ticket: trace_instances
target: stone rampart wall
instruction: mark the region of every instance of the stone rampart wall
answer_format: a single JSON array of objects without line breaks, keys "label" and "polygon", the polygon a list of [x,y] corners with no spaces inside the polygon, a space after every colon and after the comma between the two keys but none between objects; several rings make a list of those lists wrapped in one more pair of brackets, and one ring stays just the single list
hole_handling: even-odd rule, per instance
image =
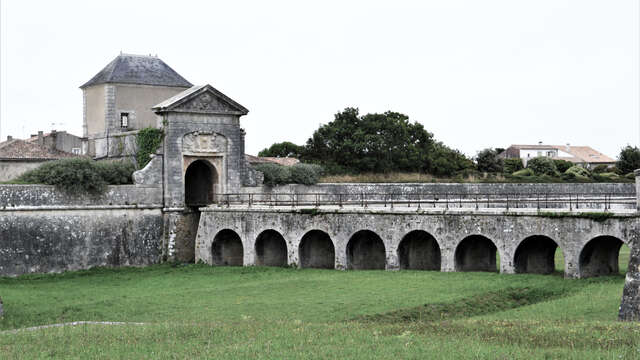
[{"label": "stone rampart wall", "polygon": [[340,193],[344,194],[379,193],[414,194],[444,193],[457,194],[587,194],[615,194],[635,196],[636,191],[634,183],[525,183],[521,184],[511,183],[376,183],[323,183],[309,186],[303,185],[264,186],[243,188],[244,193]]},{"label": "stone rampart wall", "polygon": [[104,194],[96,196],[91,196],[84,194],[68,194],[57,190],[54,186],[44,185],[0,185],[0,209],[16,207],[69,206],[103,206],[132,205],[143,206],[156,205],[160,206],[162,203],[162,189],[159,187],[148,187],[129,185],[109,186],[107,190]]},{"label": "stone rampart wall", "polygon": [[139,266],[161,262],[163,253],[163,238],[162,189],[158,187],[144,187],[132,185],[120,186],[110,186],[106,192],[99,196],[84,196],[80,194],[67,194],[45,185],[0,185],[0,276],[13,276],[30,273],[43,273],[85,269],[96,266]]}]

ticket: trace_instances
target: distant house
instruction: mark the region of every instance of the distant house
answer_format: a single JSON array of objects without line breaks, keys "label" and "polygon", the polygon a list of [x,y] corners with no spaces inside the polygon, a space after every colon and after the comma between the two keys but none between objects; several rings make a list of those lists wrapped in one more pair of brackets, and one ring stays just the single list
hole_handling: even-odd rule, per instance
[{"label": "distant house", "polygon": [[[6,141],[0,143],[0,181],[6,181],[14,179],[21,175],[25,172],[35,168],[48,161],[72,157],[81,156],[81,139],[65,132],[57,132],[53,131],[45,135],[41,130],[38,135],[34,135],[30,138],[25,140],[19,139],[14,139],[9,135]],[[61,150],[58,148],[70,149],[70,152]]]},{"label": "distant house", "polygon": [[274,157],[259,157],[246,154],[245,156],[248,162],[252,165],[267,163],[272,163],[284,166],[292,166],[301,162],[297,158],[287,157],[282,158]]},{"label": "distant house", "polygon": [[535,157],[549,157],[553,159],[564,160],[589,168],[598,165],[615,165],[615,160],[599,152],[588,146],[555,145],[548,145],[540,143],[537,145],[512,145],[497,156],[504,158],[521,158],[525,167],[528,160]]}]

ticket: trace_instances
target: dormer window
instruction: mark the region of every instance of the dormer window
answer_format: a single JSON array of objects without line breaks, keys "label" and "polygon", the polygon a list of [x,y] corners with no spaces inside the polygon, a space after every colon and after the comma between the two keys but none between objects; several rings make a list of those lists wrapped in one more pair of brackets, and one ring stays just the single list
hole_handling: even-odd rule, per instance
[{"label": "dormer window", "polygon": [[129,113],[123,112],[119,114],[121,115],[120,116],[121,128],[128,128],[129,124]]}]

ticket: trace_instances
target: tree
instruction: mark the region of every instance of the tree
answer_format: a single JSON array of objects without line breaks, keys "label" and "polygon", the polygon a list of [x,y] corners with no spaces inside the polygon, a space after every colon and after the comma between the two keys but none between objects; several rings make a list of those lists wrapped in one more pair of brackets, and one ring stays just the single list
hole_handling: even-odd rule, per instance
[{"label": "tree", "polygon": [[636,169],[640,169],[640,149],[637,147],[632,147],[628,144],[626,147],[622,148],[617,160],[616,166],[622,174],[627,174],[632,172]]},{"label": "tree", "polygon": [[258,153],[258,156],[263,157],[280,157],[278,158],[287,157],[291,157],[300,158],[304,151],[304,146],[300,146],[295,144],[291,142],[285,141],[286,142],[275,143],[268,148],[264,149]]},{"label": "tree", "polygon": [[559,175],[556,166],[555,162],[549,157],[540,156],[530,159],[527,163],[527,167],[533,171],[535,175],[542,175],[557,176]]},{"label": "tree", "polygon": [[503,160],[497,156],[499,155],[498,149],[487,148],[482,150],[477,154],[476,159],[477,169],[482,172],[497,173],[503,171]]},{"label": "tree", "polygon": [[360,173],[364,172],[383,173],[396,171],[409,172],[425,172],[440,176],[449,176],[461,170],[474,167],[473,162],[461,153],[435,141],[432,134],[425,130],[422,124],[415,122],[410,122],[408,116],[396,112],[374,113],[361,116],[357,108],[347,108],[335,115],[334,120],[318,128],[303,147],[287,142],[275,144],[259,153],[259,156],[295,156],[306,162],[321,164],[328,173]]},{"label": "tree", "polygon": [[411,123],[406,115],[394,112],[377,113],[360,116],[358,109],[348,108],[335,115],[334,121],[320,127],[307,142],[305,155],[307,160],[323,163],[330,172],[374,172],[378,173],[396,171],[425,171],[431,167],[433,161],[429,155],[434,147],[433,135],[425,130],[421,124],[415,122]]}]

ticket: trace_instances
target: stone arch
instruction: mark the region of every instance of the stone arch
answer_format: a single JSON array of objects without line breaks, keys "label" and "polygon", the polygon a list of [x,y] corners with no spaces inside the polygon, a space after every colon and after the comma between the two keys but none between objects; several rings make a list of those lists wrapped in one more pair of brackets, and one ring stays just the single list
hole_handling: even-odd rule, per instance
[{"label": "stone arch", "polygon": [[534,235],[526,238],[521,242],[516,249],[514,256],[514,267],[516,273],[524,273],[549,274],[555,272],[555,256],[558,245],[554,240],[549,237],[542,235]]},{"label": "stone arch", "polygon": [[439,245],[435,238],[427,232],[422,230],[415,230],[406,234],[401,241],[398,247],[398,256],[400,269],[429,270],[440,270],[441,266],[441,253]]},{"label": "stone arch", "polygon": [[311,230],[302,237],[299,247],[299,252],[300,266],[303,268],[314,268],[333,269],[335,266],[335,248],[332,240],[326,232],[319,230]]},{"label": "stone arch", "polygon": [[243,266],[243,245],[239,235],[234,231],[229,229],[225,229],[218,232],[214,238],[212,245],[212,253],[213,265],[220,266]]},{"label": "stone arch", "polygon": [[260,233],[257,238],[255,244],[255,249],[256,259],[255,264],[258,266],[287,266],[287,247],[286,242],[282,235],[277,230],[269,229]]},{"label": "stone arch", "polygon": [[385,269],[386,263],[386,252],[384,244],[382,240],[375,232],[368,230],[361,230],[352,235],[347,245],[347,269],[361,270],[370,269]]},{"label": "stone arch", "polygon": [[189,206],[201,206],[211,204],[215,202],[215,189],[218,182],[218,173],[213,165],[208,161],[202,159],[198,159],[190,163],[185,172],[185,204]]},{"label": "stone arch", "polygon": [[497,249],[496,245],[487,237],[480,235],[470,235],[463,239],[456,248],[455,253],[455,271],[484,271],[493,272],[497,271],[496,253]]},{"label": "stone arch", "polygon": [[618,238],[613,236],[604,235],[595,237],[585,244],[580,253],[579,260],[579,267],[580,277],[589,277],[616,274],[619,272],[619,252],[624,242]]}]

